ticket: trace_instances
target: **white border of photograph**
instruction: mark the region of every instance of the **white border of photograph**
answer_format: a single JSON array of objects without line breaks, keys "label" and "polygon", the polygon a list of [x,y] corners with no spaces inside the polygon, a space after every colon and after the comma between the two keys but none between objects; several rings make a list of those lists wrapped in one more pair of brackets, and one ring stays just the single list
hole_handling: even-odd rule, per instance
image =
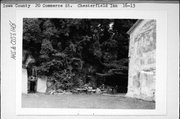
[{"label": "white border of photograph", "polygon": [[[166,113],[166,96],[167,88],[166,90],[167,72],[167,17],[167,13],[164,11],[144,11],[122,10],[113,10],[109,9],[103,10],[94,9],[75,10],[77,9],[73,10],[21,10],[17,10],[16,14],[17,32],[17,48],[16,71],[16,114],[19,115],[165,115]],[[155,19],[157,22],[157,24],[156,49],[156,102],[155,109],[82,109],[78,108],[78,109],[67,108],[60,109],[62,108],[22,108],[21,100],[22,100],[21,82],[22,78],[22,46],[23,22],[23,18],[92,18],[111,19],[109,18],[116,19]]]}]

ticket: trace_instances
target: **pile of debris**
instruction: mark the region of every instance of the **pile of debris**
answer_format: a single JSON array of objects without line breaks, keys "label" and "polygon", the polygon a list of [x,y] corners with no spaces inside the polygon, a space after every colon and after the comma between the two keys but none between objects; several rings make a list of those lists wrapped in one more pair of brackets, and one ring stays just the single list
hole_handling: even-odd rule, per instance
[{"label": "pile of debris", "polygon": [[84,94],[82,93],[89,94],[115,94],[114,92],[115,88],[113,87],[108,86],[104,86],[104,84],[97,88],[93,88],[93,87],[87,84],[86,84],[81,87],[76,88],[67,90],[58,89],[56,90],[57,89],[53,88],[52,89],[47,91],[48,94],[60,94],[58,95],[65,94]]}]

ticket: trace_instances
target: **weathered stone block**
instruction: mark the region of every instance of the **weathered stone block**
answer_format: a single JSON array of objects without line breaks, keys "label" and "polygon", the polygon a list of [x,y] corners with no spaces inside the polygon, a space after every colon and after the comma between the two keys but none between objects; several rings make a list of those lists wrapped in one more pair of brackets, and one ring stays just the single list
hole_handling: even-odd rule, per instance
[{"label": "weathered stone block", "polygon": [[154,90],[155,92],[154,88],[155,90],[155,82],[154,77],[155,79],[155,74],[152,72],[148,72],[142,71],[141,74],[140,78],[141,84],[141,94],[142,96],[140,97],[144,98],[149,97],[149,98],[153,98],[155,93]]},{"label": "weathered stone block", "polygon": [[47,88],[47,83],[46,85],[47,81],[47,78],[43,78],[42,80],[42,78],[38,78],[37,81],[37,92],[44,93],[45,93]]}]

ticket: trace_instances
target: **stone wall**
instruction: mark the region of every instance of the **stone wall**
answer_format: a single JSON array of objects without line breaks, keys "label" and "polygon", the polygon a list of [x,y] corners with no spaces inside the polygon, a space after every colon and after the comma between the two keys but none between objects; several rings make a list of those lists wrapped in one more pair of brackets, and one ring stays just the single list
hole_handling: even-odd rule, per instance
[{"label": "stone wall", "polygon": [[22,93],[27,94],[28,92],[28,87],[27,89],[28,85],[28,79],[27,70],[24,68],[22,68]]},{"label": "stone wall", "polygon": [[37,92],[44,93],[46,92],[47,88],[47,83],[46,85],[47,81],[47,77],[42,77],[44,78],[38,78],[37,81]]},{"label": "stone wall", "polygon": [[130,33],[129,52],[129,67],[128,86],[128,92],[126,95],[126,96],[138,98],[146,100],[155,101],[155,83],[156,77],[155,79],[156,73],[156,21],[154,20],[142,20],[137,22],[136,25]]}]

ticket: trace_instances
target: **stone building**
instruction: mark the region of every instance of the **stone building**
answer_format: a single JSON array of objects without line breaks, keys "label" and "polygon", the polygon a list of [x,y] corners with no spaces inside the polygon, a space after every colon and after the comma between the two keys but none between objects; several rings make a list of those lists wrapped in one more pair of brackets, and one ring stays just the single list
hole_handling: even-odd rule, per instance
[{"label": "stone building", "polygon": [[28,92],[28,73],[27,68],[29,64],[30,63],[34,61],[32,57],[29,55],[28,57],[27,53],[28,55],[28,51],[23,51],[23,55],[22,60],[23,64],[22,65],[22,93],[27,94]]},{"label": "stone building", "polygon": [[22,69],[22,92],[23,94],[32,93],[38,92],[41,93],[45,93],[47,89],[47,77],[38,77],[28,76],[27,69],[23,68]]},{"label": "stone building", "polygon": [[147,100],[151,101],[155,101],[155,90],[156,70],[156,20],[138,20],[127,33],[130,35],[129,48],[129,65],[128,84],[128,91],[126,95],[126,96],[131,97]]},{"label": "stone building", "polygon": [[[29,74],[27,68],[30,64],[35,62],[34,58],[30,55],[27,55],[28,53],[24,51],[23,54],[23,62],[25,59],[25,62],[22,67],[22,93],[25,94],[32,92],[36,93],[35,92],[45,93],[47,88],[47,77],[37,77],[37,75],[34,75],[34,73]],[[30,70],[35,72],[37,71],[33,71],[36,69],[34,68],[32,66]],[[26,61],[25,58],[25,57],[27,57]],[[28,56],[25,56],[26,55]]]}]

